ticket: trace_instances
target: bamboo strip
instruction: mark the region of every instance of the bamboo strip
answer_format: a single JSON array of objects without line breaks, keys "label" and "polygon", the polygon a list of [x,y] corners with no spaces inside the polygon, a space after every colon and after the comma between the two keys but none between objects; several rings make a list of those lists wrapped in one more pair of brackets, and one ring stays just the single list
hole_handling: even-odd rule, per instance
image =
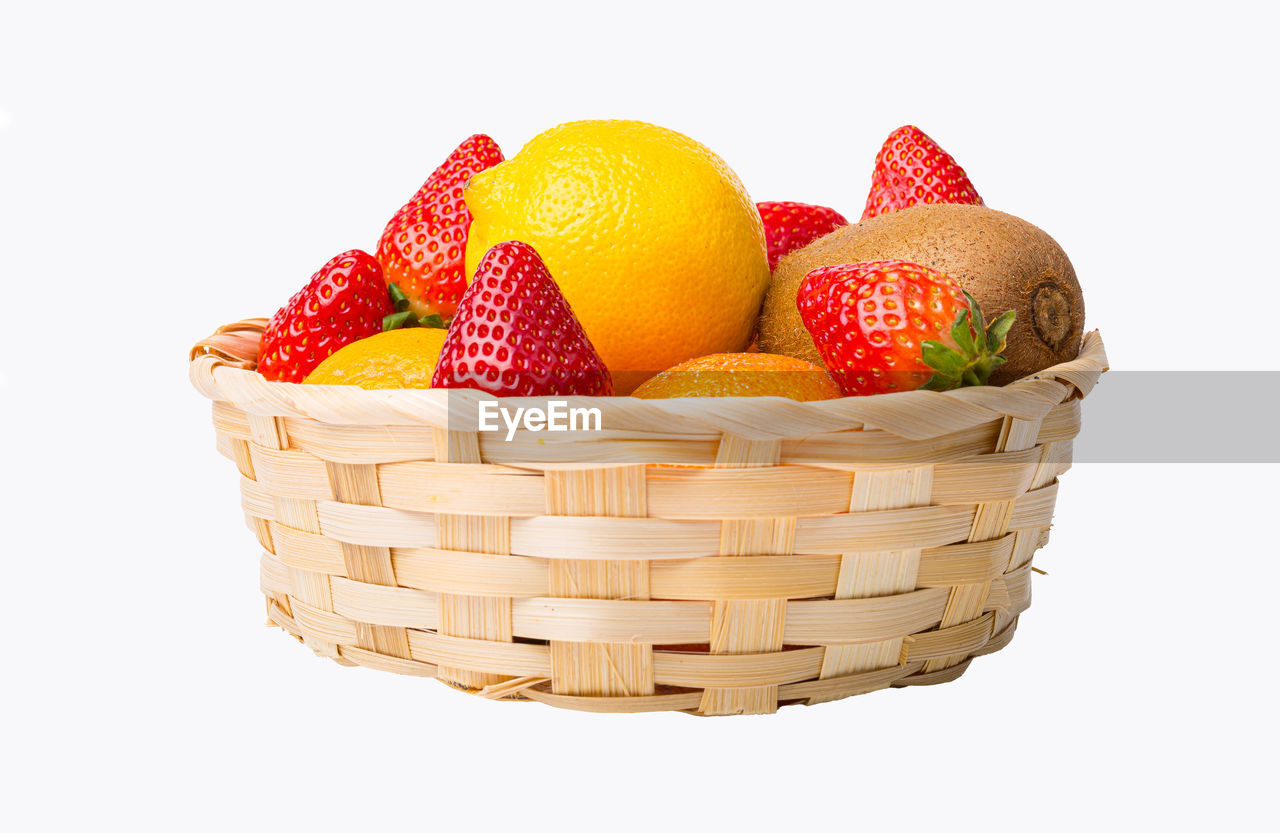
[{"label": "bamboo strip", "polygon": [[275,506],[272,496],[255,481],[242,477],[240,481],[241,505],[247,515],[262,521],[271,521],[276,520]]},{"label": "bamboo strip", "polygon": [[[1001,421],[994,419],[950,435],[935,438],[923,449],[918,442],[880,432],[851,430],[824,436],[812,436],[783,441],[780,463],[787,465],[823,466],[837,459],[852,458],[856,467],[887,465],[897,467],[956,459],[991,450],[999,434]],[[413,425],[382,425],[373,433],[366,426],[329,424],[307,419],[287,418],[284,423],[293,446],[328,461],[353,463],[385,463],[435,459],[433,428]],[[1070,398],[1052,407],[1044,418],[1036,444],[1041,445],[1076,437],[1081,425],[1080,398]],[[246,413],[225,400],[213,402],[213,423],[218,435],[247,441],[251,438]],[[690,460],[653,460],[657,463],[687,462],[711,465],[715,459],[718,435],[710,434],[696,444],[700,452]],[[601,432],[603,437],[641,439],[653,433]],[[674,434],[668,440],[682,439],[684,435]]]},{"label": "bamboo strip", "polygon": [[758,556],[747,562],[735,557],[716,556],[690,560],[653,562],[650,568],[650,592],[654,598],[675,600],[789,598],[800,599],[833,595],[839,564],[839,556],[784,556]]},{"label": "bamboo strip", "polygon": [[[900,550],[853,552],[842,555],[834,598],[841,599],[886,596],[909,592],[915,588],[921,556],[920,547]],[[891,471],[860,471],[854,476],[848,509],[852,513],[927,506],[934,487],[934,468],[927,466]],[[842,645],[827,647],[819,678],[840,677],[855,673],[878,670],[896,665],[902,652],[902,636],[895,636],[884,641],[858,645]]]},{"label": "bamboo strip", "polygon": [[241,475],[251,480],[255,479],[249,448],[249,443],[244,440],[234,439],[226,435],[219,434],[217,444],[219,450],[236,464],[237,469]]},{"label": "bamboo strip", "polygon": [[943,547],[923,550],[916,579],[916,588],[941,587],[990,581],[1003,573],[1014,544],[1014,535],[1006,535],[986,541],[957,543]]},{"label": "bamboo strip", "polygon": [[[219,445],[225,446],[245,482],[253,482],[254,474],[249,448],[249,441],[241,439],[234,439],[219,433]],[[272,532],[270,522],[251,514],[246,514],[246,521],[258,542],[266,552],[275,554],[276,545]],[[286,570],[285,575],[285,582],[274,585],[270,590],[263,584],[262,591],[267,598],[268,606],[273,602],[281,606],[287,612],[290,606],[288,594],[290,588]],[[274,504],[270,504],[272,508],[274,515]],[[245,419],[246,432],[248,424]]]},{"label": "bamboo strip", "polygon": [[785,637],[786,644],[807,645],[831,645],[882,641],[898,635],[918,633],[935,626],[940,622],[948,594],[946,588],[932,588],[889,596],[860,599],[799,601],[788,603]]},{"label": "bamboo strip", "polygon": [[297,626],[292,617],[270,599],[268,599],[267,604],[268,626],[272,625],[280,627],[296,638],[301,642],[301,636]]},{"label": "bamboo strip", "polygon": [[1073,439],[1079,433],[1081,426],[1081,400],[1077,398],[1070,398],[1052,408],[1041,423],[1040,431],[1036,439],[1036,444],[1040,445]]},{"label": "bamboo strip", "polygon": [[[776,597],[761,599],[716,599],[712,609],[709,650],[712,655],[779,652],[783,649],[787,599]],[[786,555],[794,551],[796,518],[783,516],[779,518],[727,519],[722,522],[719,549],[721,556],[744,557]],[[774,713],[778,706],[778,684],[759,680],[755,685],[705,688],[698,709],[701,714],[713,715]],[[776,472],[781,453],[781,441],[754,441],[726,432],[717,451],[716,467],[726,469],[763,469]],[[843,485],[838,483],[838,491],[843,492]]]},{"label": "bamboo strip", "polygon": [[247,515],[246,518],[250,529],[254,534],[259,544],[267,551],[274,551],[276,545],[273,538],[271,523],[259,517]]},{"label": "bamboo strip", "polygon": [[[325,463],[335,499],[346,503],[374,506],[382,504],[376,468],[370,464]],[[397,586],[389,548],[369,546],[342,542],[341,546],[346,574],[351,581],[391,587]],[[407,660],[410,656],[408,639],[404,629],[357,622],[358,648]]]},{"label": "bamboo strip", "polygon": [[341,646],[339,650],[342,658],[349,660],[362,667],[406,675],[433,678],[437,676],[438,669],[433,665],[409,659],[405,659],[373,651],[351,646]]},{"label": "bamboo strip", "polygon": [[[607,560],[687,559],[717,555],[720,525],[709,521],[680,521],[655,518],[629,518],[543,516],[511,520],[512,553],[543,558],[599,558]],[[852,539],[871,550],[930,548],[966,541],[973,524],[974,508],[963,506],[931,506],[916,508],[796,519],[796,552],[807,554],[838,554]],[[315,502],[324,535],[341,541],[377,546],[434,548],[437,525],[432,515],[385,508],[349,505],[331,501]],[[1058,486],[1054,482],[1014,500],[1009,529],[1043,528],[1050,523]],[[270,495],[251,480],[241,479],[242,503],[247,513],[264,520],[277,520]]]},{"label": "bamboo strip", "polygon": [[1057,494],[1058,486],[1055,482],[1040,488],[1030,491],[1013,503],[1014,507],[1009,519],[1009,529],[1014,530],[1030,528],[1042,528],[1050,525]]},{"label": "bamboo strip", "polygon": [[434,429],[409,425],[384,425],[371,432],[366,426],[329,424],[307,419],[290,418],[284,421],[293,447],[328,462],[355,464],[380,464],[422,460],[434,460],[436,455]]},{"label": "bamboo strip", "polygon": [[358,506],[327,501],[316,504],[324,536],[341,541],[372,546],[437,547],[441,532],[435,516],[379,507]]},{"label": "bamboo strip", "polygon": [[[695,559],[652,562],[649,569],[650,595],[655,599],[680,600],[784,598],[799,599],[834,596],[841,557],[832,555],[796,555],[792,556],[758,556],[750,562],[718,556]],[[501,595],[524,598],[550,595],[549,574],[551,561],[523,556],[501,556],[426,548],[393,548],[390,555],[398,584],[405,588],[476,595]],[[991,581],[1009,569],[1016,538],[1038,544],[1037,530],[1030,530],[1024,540],[1022,531],[984,542],[964,542],[923,550],[915,586],[922,588]],[[276,543],[275,554],[284,565],[346,578],[341,542],[271,523]]]},{"label": "bamboo strip", "polygon": [[487,686],[477,692],[477,696],[487,699],[498,699],[525,700],[522,694],[526,689],[549,682],[549,678],[541,676],[528,676],[524,677],[514,678],[498,684]]},{"label": "bamboo strip", "polygon": [[822,702],[886,688],[913,673],[922,666],[920,662],[912,664],[824,679],[788,685],[780,687],[779,694],[780,699],[807,702]]},{"label": "bamboo strip", "polygon": [[548,677],[552,671],[548,646],[456,637],[415,629],[407,630],[412,659],[444,666],[463,666],[482,670],[497,676],[518,677],[529,675]]},{"label": "bamboo strip", "polygon": [[408,588],[385,587],[332,576],[331,581],[333,611],[352,620],[370,624],[405,628],[439,629],[442,619],[442,595]]},{"label": "bamboo strip", "polygon": [[999,419],[992,420],[932,439],[928,444],[882,432],[849,430],[793,439],[783,440],[780,463],[784,465],[848,471],[895,469],[962,459],[991,451],[999,433]]},{"label": "bamboo strip", "polygon": [[812,469],[807,467],[772,467],[764,468],[652,468],[646,476],[648,516],[672,519],[707,519],[795,517],[809,515],[828,515],[846,511],[852,480],[851,472]]},{"label": "bamboo strip", "polygon": [[250,454],[256,482],[276,496],[308,500],[332,500],[334,496],[324,462],[304,452],[289,450],[275,450],[250,444]]},{"label": "bamboo strip", "polygon": [[519,554],[551,559],[582,559],[593,558],[611,561],[691,558],[717,554],[720,523],[712,521],[678,521],[650,518],[577,517],[549,516],[512,519],[512,551]]},{"label": "bamboo strip", "polygon": [[[502,596],[483,596],[443,593],[439,595],[439,632],[444,635],[510,642],[513,638],[512,598]],[[437,514],[436,519],[438,548],[448,550],[476,551],[502,555],[511,554],[510,518],[501,516]],[[478,435],[474,432],[436,429],[435,446],[439,462],[469,464],[481,463]],[[439,678],[468,689],[478,689],[504,682],[507,677],[472,670],[464,667],[449,666],[439,668]]]},{"label": "bamboo strip", "polygon": [[267,523],[274,543],[273,554],[285,565],[299,569],[333,576],[348,577],[342,542],[327,538],[320,534],[306,532],[271,521]]},{"label": "bamboo strip", "polygon": [[[653,645],[628,642],[603,642],[550,641],[551,683],[553,693],[594,696],[646,696],[654,694]],[[545,510],[548,514],[577,516],[644,517],[647,510],[645,472],[643,465],[589,470],[549,471],[545,473]],[[550,595],[557,597],[599,599],[649,599],[649,562],[638,560],[625,561],[573,560],[553,560],[549,570]]]},{"label": "bamboo strip", "polygon": [[543,598],[514,600],[512,604],[513,633],[521,638],[583,642],[631,642],[655,644],[703,643],[709,636],[712,602],[635,601]]},{"label": "bamboo strip", "polygon": [[963,624],[906,637],[902,642],[901,661],[927,660],[957,654],[968,655],[986,645],[990,640],[995,619],[995,612],[988,612],[977,618]]},{"label": "bamboo strip", "polygon": [[993,653],[1005,647],[1012,639],[1016,630],[1018,618],[1015,616],[1009,624],[1003,631],[999,632],[983,647],[974,652],[974,656],[979,656]]},{"label": "bamboo strip", "polygon": [[460,552],[426,548],[392,549],[392,561],[400,586],[444,593],[483,596],[508,596],[515,599],[550,595],[550,564],[545,560],[516,556],[497,556],[480,553]]},{"label": "bamboo strip", "polygon": [[692,709],[698,707],[702,694],[697,692],[628,697],[622,696],[600,697],[556,694],[536,687],[527,689],[522,693],[526,698],[560,708],[597,713],[636,713]]},{"label": "bamboo strip", "polygon": [[[1030,485],[1031,489],[1040,490],[1056,483],[1056,479],[1070,466],[1073,441],[1069,438],[1037,447],[1041,452],[1039,465]],[[1018,529],[1015,534],[1015,542],[1007,562],[1006,572],[1013,573],[1024,567],[1029,567],[1036,550],[1047,542],[1049,527],[1045,526]],[[1015,610],[1010,606],[997,610],[994,627],[997,632],[1007,630],[1022,608]],[[1027,602],[1029,605],[1029,583],[1027,589]]]},{"label": "bamboo strip", "polygon": [[[290,590],[286,598],[289,610],[296,616],[298,600],[321,611],[332,611],[332,599],[327,575],[289,568]],[[272,495],[270,499],[273,517],[281,524],[305,532],[320,533],[316,502],[305,499]],[[252,440],[249,451],[251,460],[261,451],[282,451],[288,448],[288,436],[284,433],[283,420],[255,415],[249,417],[248,423]],[[315,635],[304,635],[304,643],[318,655],[338,658],[338,646],[331,640],[318,639]],[[257,481],[253,481],[258,488],[263,488]],[[255,475],[259,471],[255,462]]]},{"label": "bamboo strip", "polygon": [[[534,598],[513,600],[511,619],[514,637],[581,642],[628,642],[666,645],[696,643],[706,639],[711,631],[712,602],[678,601],[636,601],[557,598]],[[786,604],[785,643],[795,645],[831,645],[881,641],[898,635],[918,633],[939,624],[949,594],[945,587],[864,599],[791,601]],[[441,596],[426,591],[376,586],[334,577],[330,580],[335,613],[365,622],[400,627],[435,629],[439,624]],[[1027,569],[1012,575],[1018,588],[1028,587]]]},{"label": "bamboo strip", "polygon": [[966,506],[927,506],[923,507],[861,512],[815,518],[799,518],[796,523],[796,552],[843,554],[849,550],[851,541],[856,541],[860,551],[880,551],[922,549],[963,541],[972,524],[974,509]]},{"label": "bamboo strip", "polygon": [[1029,489],[1041,461],[1041,450],[1034,446],[1020,451],[979,455],[966,460],[940,464],[932,468],[933,482],[930,502],[939,505],[961,504],[966,505],[997,501],[1015,500]]},{"label": "bamboo strip", "polygon": [[[837,514],[847,509],[851,472],[793,467],[770,473],[750,472],[754,477],[713,477],[718,469],[658,469],[649,475],[652,497],[651,516],[678,519],[771,517]],[[378,473],[385,507],[420,512],[466,512],[489,506],[492,513],[515,517],[543,514],[545,489],[538,476],[529,474],[489,474],[485,469],[504,471],[504,467],[477,466],[449,477],[442,476],[447,464],[417,462],[380,465]],[[1025,492],[1043,462],[1039,448],[1013,454],[984,455],[936,467],[933,501],[937,505],[960,504],[1014,499]],[[258,473],[257,482],[274,495],[314,500],[334,499],[323,461],[300,451],[274,451],[253,446],[248,467]],[[749,474],[726,469],[725,474]]]},{"label": "bamboo strip", "polygon": [[[967,622],[983,615],[991,583],[957,585],[953,587],[940,625],[945,628]],[[1016,501],[1004,500],[978,504],[969,536],[969,541],[983,541],[1003,537],[1010,528]],[[997,451],[1020,451],[1033,448],[1040,429],[1039,422],[1006,417]],[[926,661],[922,673],[936,672],[967,660],[967,653],[957,653]]]},{"label": "bamboo strip", "polygon": [[278,597],[286,597],[292,586],[289,572],[285,565],[270,552],[264,551],[259,561],[259,576],[260,590],[272,600]]},{"label": "bamboo strip", "polygon": [[[498,515],[510,517],[541,515],[545,510],[545,490],[542,477],[535,474],[517,473],[504,467],[479,464],[420,462],[404,462],[378,466],[378,477],[383,496],[383,505],[408,511]],[[479,511],[488,508],[489,512]]]},{"label": "bamboo strip", "polygon": [[1005,586],[1009,596],[1009,610],[1016,616],[1024,611],[1029,607],[1031,598],[1031,577],[1032,569],[1029,563],[1004,575]]},{"label": "bamboo strip", "polygon": [[1012,603],[1009,595],[1004,576],[1003,575],[991,581],[983,612],[994,611],[1012,615]]},{"label": "bamboo strip", "polygon": [[893,684],[896,686],[935,685],[953,681],[961,676],[967,669],[972,659],[967,659],[962,662],[931,672],[921,672],[901,679]]},{"label": "bamboo strip", "polygon": [[337,645],[355,646],[358,638],[355,623],[351,620],[341,615],[315,607],[294,598],[292,605],[292,617],[305,641],[310,640],[323,644],[330,644],[334,646],[333,657],[338,657]]},{"label": "bamboo strip", "polygon": [[716,687],[747,687],[763,685],[777,685],[809,679],[817,675],[821,662],[823,649],[815,647],[758,654],[722,654],[655,651],[653,655],[654,676],[656,684],[697,688]]},{"label": "bamboo strip", "polygon": [[528,436],[523,431],[509,442],[501,432],[486,433],[480,440],[481,451],[486,462],[526,468],[562,469],[577,466],[594,467],[608,465],[663,464],[684,465],[710,465],[714,461],[717,442],[710,434],[703,439],[684,436],[661,439],[642,437],[634,432],[605,431],[591,432],[591,442],[583,442],[571,435],[562,438],[544,433]]},{"label": "bamboo strip", "polygon": [[[442,634],[498,641],[511,641],[513,631],[510,599],[453,594],[441,594],[439,628]],[[449,667],[440,671],[439,677],[464,688],[475,689],[504,682],[507,678],[467,668]]]},{"label": "bamboo strip", "polygon": [[[1007,416],[1038,423],[1053,406],[1074,395],[1086,395],[1106,365],[1104,346],[1096,333],[1087,334],[1078,358],[1002,388],[978,387],[942,392],[918,390],[882,397],[852,397],[816,402],[795,402],[783,399],[720,398],[641,400],[629,397],[565,397],[566,406],[597,408],[608,430],[650,432],[659,424],[667,434],[731,434],[749,440],[773,441],[844,430],[877,429],[909,439],[926,440]],[[191,382],[210,399],[231,402],[247,412],[275,417],[307,417],[326,423],[353,425],[427,425],[437,429],[460,428],[456,423],[467,413],[479,414],[478,402],[493,398],[479,392],[424,390],[370,391],[352,387],[310,386],[268,382],[261,376],[229,362],[226,353],[207,342],[194,347],[189,367]],[[508,399],[507,406],[544,405],[543,400]]]}]

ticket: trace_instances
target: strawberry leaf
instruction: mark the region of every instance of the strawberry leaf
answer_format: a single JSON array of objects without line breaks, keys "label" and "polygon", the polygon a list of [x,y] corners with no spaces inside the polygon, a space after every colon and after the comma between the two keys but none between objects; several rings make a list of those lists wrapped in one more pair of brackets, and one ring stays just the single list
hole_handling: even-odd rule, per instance
[{"label": "strawberry leaf", "polygon": [[989,325],[985,325],[980,305],[973,296],[965,292],[970,307],[958,313],[950,332],[957,347],[953,348],[936,341],[925,341],[922,346],[921,359],[934,373],[921,389],[942,391],[960,387],[985,385],[994,369],[1006,360],[997,353],[1004,349],[1007,335],[1015,319],[1015,312],[1009,309]]},{"label": "strawberry leaf", "polygon": [[389,331],[403,327],[416,325],[416,319],[411,311],[405,310],[387,315],[383,319],[382,326],[383,332]]},{"label": "strawberry leaf", "polygon": [[[407,311],[410,303],[407,297],[395,282],[388,282],[388,293],[393,306],[397,313]],[[384,330],[386,329],[384,319]]]},{"label": "strawberry leaf", "polygon": [[431,313],[418,320],[417,325],[426,328],[446,329],[447,325],[441,315],[437,313]]},{"label": "strawberry leaf", "polygon": [[951,329],[951,335],[962,354],[969,355],[976,349],[969,320],[969,311],[965,310],[958,315]]},{"label": "strawberry leaf", "polygon": [[922,343],[922,358],[927,366],[945,376],[958,376],[966,366],[966,357],[956,350],[936,341],[929,341]]},{"label": "strawberry leaf", "polygon": [[985,331],[986,327],[982,311],[978,302],[967,290],[962,290],[964,295],[968,302],[972,318],[973,326],[976,332],[981,333]]},{"label": "strawberry leaf", "polygon": [[1005,348],[1007,335],[1014,322],[1016,315],[1015,310],[1008,310],[996,319],[986,330],[987,350],[993,354],[1000,353]]}]

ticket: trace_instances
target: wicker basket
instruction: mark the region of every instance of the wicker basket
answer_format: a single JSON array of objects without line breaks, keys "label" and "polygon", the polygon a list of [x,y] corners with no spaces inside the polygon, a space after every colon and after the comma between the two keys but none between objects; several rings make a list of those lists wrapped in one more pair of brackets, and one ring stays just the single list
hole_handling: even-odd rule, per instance
[{"label": "wicker basket", "polygon": [[470,391],[381,391],[267,382],[253,370],[263,318],[222,328],[191,351],[190,379],[213,403],[218,449],[237,465],[246,517],[262,548],[261,582],[270,621],[337,662],[434,678],[491,698],[526,699],[587,711],[681,710],[710,715],[774,712],[780,704],[823,702],[893,686],[942,683],[959,677],[972,659],[1007,645],[1029,600],[1032,553],[1046,542],[1060,473],[1069,467],[1082,399],[1107,366],[1101,337],[1090,332],[1077,359],[1007,386],[799,403],[780,399],[582,400],[601,409],[604,431],[482,433],[457,414],[488,396]]}]

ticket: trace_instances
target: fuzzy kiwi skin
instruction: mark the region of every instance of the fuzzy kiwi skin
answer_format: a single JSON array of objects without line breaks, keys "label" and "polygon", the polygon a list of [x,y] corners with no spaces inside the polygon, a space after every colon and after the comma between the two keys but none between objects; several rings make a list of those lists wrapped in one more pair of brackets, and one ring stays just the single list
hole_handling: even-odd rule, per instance
[{"label": "fuzzy kiwi skin", "polygon": [[925,204],[879,216],[857,224],[839,228],[781,259],[774,271],[761,316],[759,346],[761,352],[779,353],[821,364],[822,359],[800,317],[795,300],[800,285],[809,272],[822,266],[891,259],[920,263],[955,278],[979,302],[988,321],[1009,308],[1017,311],[1004,354],[1006,361],[991,375],[990,384],[1003,384],[1076,357],[1080,348],[1084,323],[1084,300],[1073,268],[1066,254],[1048,234],[1018,217],[977,205]]}]

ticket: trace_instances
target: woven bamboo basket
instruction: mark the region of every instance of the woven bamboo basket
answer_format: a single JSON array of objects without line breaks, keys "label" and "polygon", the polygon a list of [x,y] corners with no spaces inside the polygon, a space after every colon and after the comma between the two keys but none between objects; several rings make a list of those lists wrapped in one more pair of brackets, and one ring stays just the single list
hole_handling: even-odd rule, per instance
[{"label": "woven bamboo basket", "polygon": [[381,390],[268,382],[253,370],[264,318],[223,327],[191,350],[190,377],[211,401],[219,451],[236,463],[246,518],[262,548],[260,581],[269,619],[321,655],[346,664],[438,679],[481,695],[598,712],[678,710],[707,715],[772,713],[785,704],[825,702],[889,687],[943,683],[961,676],[973,659],[1006,646],[1029,603],[1033,553],[1047,541],[1060,474],[1069,467],[1083,399],[1107,367],[1102,339],[1090,332],[1077,359],[1008,385],[802,403],[775,398],[642,400],[626,397],[567,400],[602,410],[601,431],[482,433],[460,415],[490,396],[473,391]]}]

